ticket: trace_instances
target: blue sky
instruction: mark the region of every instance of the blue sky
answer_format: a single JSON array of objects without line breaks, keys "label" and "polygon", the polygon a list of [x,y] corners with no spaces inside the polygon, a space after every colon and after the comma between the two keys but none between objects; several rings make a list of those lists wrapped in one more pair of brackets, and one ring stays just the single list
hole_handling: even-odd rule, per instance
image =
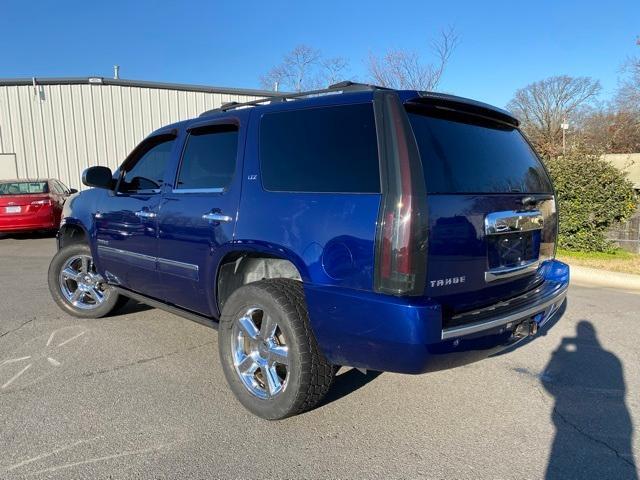
[{"label": "blue sky", "polygon": [[412,49],[429,55],[428,42],[441,30],[453,25],[461,38],[441,85],[442,90],[504,106],[518,87],[552,75],[592,76],[603,83],[603,101],[615,91],[623,62],[631,55],[640,55],[640,46],[635,45],[636,36],[640,35],[640,0],[576,1],[416,1],[325,1],[320,2],[188,1],[44,1],[2,0],[0,11],[0,78],[41,76],[112,76],[112,64],[121,64],[121,78],[240,87],[259,87],[259,76],[279,62],[284,53],[298,44],[307,44],[319,49],[327,56],[345,56],[351,60],[351,74],[366,79],[366,59],[369,52],[382,53],[390,47]]}]

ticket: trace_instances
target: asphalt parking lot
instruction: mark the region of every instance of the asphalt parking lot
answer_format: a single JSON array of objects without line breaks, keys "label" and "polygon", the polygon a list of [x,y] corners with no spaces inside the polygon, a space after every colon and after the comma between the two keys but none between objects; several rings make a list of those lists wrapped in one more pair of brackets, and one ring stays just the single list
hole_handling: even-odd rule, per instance
[{"label": "asphalt parking lot", "polygon": [[171,314],[130,303],[122,314],[97,321],[79,321],[61,312],[49,297],[45,273],[55,249],[54,238],[0,238],[0,478],[426,478],[636,478],[640,446],[635,427],[640,419],[640,295],[608,289],[572,285],[566,314],[549,333],[507,354],[455,369],[419,376],[342,371],[328,400],[314,411],[279,422],[266,422],[247,413],[228,391],[218,360],[216,332]]}]

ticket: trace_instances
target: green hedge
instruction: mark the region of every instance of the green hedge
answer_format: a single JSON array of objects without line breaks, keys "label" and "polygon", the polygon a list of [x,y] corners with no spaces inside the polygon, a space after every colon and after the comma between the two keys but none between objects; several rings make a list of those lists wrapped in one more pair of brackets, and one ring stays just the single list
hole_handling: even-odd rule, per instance
[{"label": "green hedge", "polygon": [[638,200],[632,184],[621,171],[596,155],[575,151],[565,156],[544,160],[552,178],[557,196],[559,212],[559,247],[569,250],[603,252],[611,251],[615,248],[605,237],[606,230],[617,222],[624,222],[634,213]]}]

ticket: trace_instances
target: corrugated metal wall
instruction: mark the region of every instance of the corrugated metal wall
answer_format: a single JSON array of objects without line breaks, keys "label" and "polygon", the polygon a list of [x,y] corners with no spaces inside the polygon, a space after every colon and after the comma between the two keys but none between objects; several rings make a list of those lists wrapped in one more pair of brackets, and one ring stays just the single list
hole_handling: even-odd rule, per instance
[{"label": "corrugated metal wall", "polygon": [[[56,177],[71,188],[82,188],[81,173],[87,166],[102,165],[115,169],[141,140],[155,129],[174,122],[198,116],[202,112],[232,101],[249,101],[258,97],[246,95],[98,84],[0,85],[0,154],[14,154],[18,178]],[[0,158],[11,158],[7,155]]]}]

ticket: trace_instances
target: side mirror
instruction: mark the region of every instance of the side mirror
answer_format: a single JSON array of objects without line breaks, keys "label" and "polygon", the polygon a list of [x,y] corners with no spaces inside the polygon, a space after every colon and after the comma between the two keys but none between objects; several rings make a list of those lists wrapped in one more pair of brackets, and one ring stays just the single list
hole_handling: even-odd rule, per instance
[{"label": "side mirror", "polygon": [[71,188],[70,190],[69,188],[69,193],[70,195],[78,193],[78,190],[73,188]]},{"label": "side mirror", "polygon": [[108,167],[100,166],[88,167],[83,173],[82,178],[82,183],[87,186],[108,189],[110,190],[114,188],[113,174]]}]

